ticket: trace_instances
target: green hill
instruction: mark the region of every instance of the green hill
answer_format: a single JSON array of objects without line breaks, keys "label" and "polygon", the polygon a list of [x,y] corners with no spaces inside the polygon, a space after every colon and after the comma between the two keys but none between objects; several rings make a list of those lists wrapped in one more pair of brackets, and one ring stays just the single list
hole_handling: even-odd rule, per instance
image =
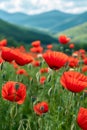
[{"label": "green hill", "polygon": [[55,36],[57,37],[61,34],[65,34],[70,37],[71,37],[71,41],[75,43],[86,43],[87,45],[87,22],[85,23],[80,25],[72,28],[64,31],[56,34]]},{"label": "green hill", "polygon": [[17,42],[17,43],[21,44],[23,43],[28,44],[35,40],[42,40],[40,41],[44,44],[53,43],[57,42],[57,39],[52,36],[53,35],[46,33],[48,32],[44,32],[30,28],[31,29],[27,28],[29,29],[19,27],[19,26],[14,25],[4,21],[0,19],[0,39],[7,38],[9,42],[9,44],[12,43],[13,45],[13,42]]},{"label": "green hill", "polygon": [[67,29],[71,29],[69,28],[74,27],[84,23],[87,22],[87,12],[85,12],[81,14],[72,14],[66,13],[56,10],[54,10],[46,12],[39,14],[30,15],[19,12],[15,13],[12,13],[6,12],[2,10],[0,10],[0,18],[10,23],[11,23],[25,27],[30,28],[30,27],[38,29],[36,28],[39,28],[40,29],[49,31],[53,33],[57,33],[58,31],[58,33]]},{"label": "green hill", "polygon": [[56,24],[53,26],[52,27],[50,30],[51,31],[53,31],[57,33],[58,32],[65,31],[66,29],[70,29],[71,28],[82,24],[86,22],[87,22],[87,12],[84,12],[84,13],[77,15],[71,18],[65,19],[63,21],[61,20],[60,24]]},{"label": "green hill", "polygon": [[[51,31],[56,32],[54,31],[58,32],[60,23],[63,23],[67,21],[65,20],[71,20],[79,15],[65,13],[63,12],[57,11],[59,10],[54,10],[39,14],[32,15],[28,15],[21,13],[16,12],[18,13],[10,13],[0,10],[0,18],[11,23],[19,25],[26,27],[30,28],[29,27],[37,28],[45,30],[51,30],[49,31],[53,32]],[[56,25],[57,27],[54,26]]]}]

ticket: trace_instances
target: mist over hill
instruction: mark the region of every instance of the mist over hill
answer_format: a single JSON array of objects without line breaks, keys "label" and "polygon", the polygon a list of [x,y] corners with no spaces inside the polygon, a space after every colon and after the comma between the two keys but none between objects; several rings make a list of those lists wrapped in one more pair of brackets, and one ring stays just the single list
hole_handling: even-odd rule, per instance
[{"label": "mist over hill", "polygon": [[16,13],[10,13],[0,10],[0,18],[11,23],[16,24],[21,26],[26,27],[36,28],[49,31],[53,33],[57,33],[58,32],[63,31],[70,28],[81,24],[85,22],[87,22],[87,12],[80,14],[72,14],[61,12],[57,10],[55,10],[39,14],[31,15],[25,14],[20,12]]}]

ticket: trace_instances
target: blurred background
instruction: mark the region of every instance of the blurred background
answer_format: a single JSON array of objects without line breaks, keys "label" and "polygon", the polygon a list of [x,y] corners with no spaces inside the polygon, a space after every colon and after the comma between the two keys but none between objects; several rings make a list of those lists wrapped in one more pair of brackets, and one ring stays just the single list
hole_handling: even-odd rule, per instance
[{"label": "blurred background", "polygon": [[10,0],[0,0],[0,39],[1,41],[4,37],[5,38],[8,40],[8,45],[13,46],[26,45],[30,45],[30,43],[36,40],[41,40],[41,42],[43,45],[52,44],[58,44],[58,36],[62,34],[64,34],[71,38],[71,42],[75,43],[78,49],[79,47],[87,49],[87,0],[81,1],[83,0],[52,0],[54,1],[46,0],[16,0],[18,1]]}]

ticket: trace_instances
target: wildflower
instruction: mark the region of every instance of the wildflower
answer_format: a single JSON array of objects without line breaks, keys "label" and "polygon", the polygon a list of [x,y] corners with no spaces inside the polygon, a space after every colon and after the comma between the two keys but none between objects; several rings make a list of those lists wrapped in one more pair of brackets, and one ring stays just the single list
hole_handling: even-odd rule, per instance
[{"label": "wildflower", "polygon": [[40,71],[40,73],[47,73],[48,72],[48,68],[41,68]]},{"label": "wildflower", "polygon": [[68,60],[68,56],[65,54],[61,52],[51,51],[47,51],[49,52],[45,52],[43,55],[43,57],[50,68],[55,70],[59,69],[64,66],[67,62]]},{"label": "wildflower", "polygon": [[32,63],[32,65],[36,67],[40,66],[40,61],[38,60],[34,60]]},{"label": "wildflower", "polygon": [[38,41],[33,41],[32,44],[33,47],[39,47],[41,43],[40,40],[36,40]]},{"label": "wildflower", "polygon": [[79,60],[78,59],[73,57],[69,57],[69,61],[68,59],[69,65],[71,67],[77,67],[79,64]]},{"label": "wildflower", "polygon": [[78,72],[72,71],[66,71],[68,72],[64,72],[60,79],[60,83],[61,83],[63,87],[73,92],[77,93],[83,91],[87,86],[87,77],[84,75]]},{"label": "wildflower", "polygon": [[82,68],[82,72],[87,72],[87,65],[84,65]]},{"label": "wildflower", "polygon": [[25,53],[19,52],[20,51],[16,52],[16,54],[14,58],[15,62],[19,65],[21,66],[31,63],[33,61],[33,57]]},{"label": "wildflower", "polygon": [[37,46],[39,47],[34,47],[30,49],[31,52],[36,53],[42,53],[43,49],[41,46]]},{"label": "wildflower", "polygon": [[0,41],[0,46],[6,46],[7,44],[7,39],[4,39]]},{"label": "wildflower", "polygon": [[72,42],[69,46],[70,49],[73,49],[74,48],[74,44]]},{"label": "wildflower", "polygon": [[25,69],[18,69],[16,72],[16,74],[21,75],[29,76],[28,75],[28,74]]},{"label": "wildflower", "polygon": [[81,54],[85,54],[87,52],[83,49],[80,49],[79,52]]},{"label": "wildflower", "polygon": [[81,129],[83,130],[87,130],[87,108],[85,108],[81,107],[79,110],[77,118],[77,122]]},{"label": "wildflower", "polygon": [[4,60],[10,62],[14,60],[14,56],[15,54],[14,50],[8,47],[3,47],[2,49],[1,56]]},{"label": "wildflower", "polygon": [[70,38],[65,35],[60,35],[58,40],[60,40],[58,41],[62,44],[67,44],[70,40]]},{"label": "wildflower", "polygon": [[35,104],[33,108],[35,113],[38,115],[42,115],[47,112],[48,112],[49,106],[48,108],[48,103],[44,101],[36,104]]},{"label": "wildflower", "polygon": [[83,62],[86,66],[87,64],[87,58],[86,56],[83,60]]},{"label": "wildflower", "polygon": [[52,44],[48,44],[47,47],[47,49],[52,49],[53,47],[53,45]]},{"label": "wildflower", "polygon": [[24,101],[26,97],[26,86],[23,84],[19,82],[9,81],[7,83],[2,86],[2,97],[6,100],[8,100],[12,102],[17,102],[18,104],[22,104]]},{"label": "wildflower", "polygon": [[44,84],[45,80],[46,82],[46,78],[47,77],[43,76],[41,77],[40,78],[40,83],[43,84]]}]

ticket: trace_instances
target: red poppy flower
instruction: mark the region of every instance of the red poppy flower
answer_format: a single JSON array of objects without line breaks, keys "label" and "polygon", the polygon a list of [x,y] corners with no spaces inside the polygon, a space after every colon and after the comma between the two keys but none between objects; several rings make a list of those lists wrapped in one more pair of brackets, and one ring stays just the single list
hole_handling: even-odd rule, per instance
[{"label": "red poppy flower", "polygon": [[18,104],[22,104],[24,101],[26,97],[26,86],[24,84],[17,82],[12,81],[8,81],[7,83],[3,85],[2,90],[2,97],[6,100],[8,100],[12,102],[17,102]]},{"label": "red poppy flower", "polygon": [[70,38],[65,35],[60,35],[58,40],[60,40],[58,41],[62,44],[67,44],[70,40]]},{"label": "red poppy flower", "polygon": [[19,48],[20,51],[22,52],[26,52],[26,50],[24,46],[22,44]]},{"label": "red poppy flower", "polygon": [[87,72],[87,65],[84,65],[82,68],[82,72]]},{"label": "red poppy flower", "polygon": [[79,110],[77,118],[77,122],[81,129],[83,130],[87,130],[87,108],[85,108],[81,107]]},{"label": "red poppy flower", "polygon": [[16,73],[16,74],[21,75],[29,76],[28,75],[28,74],[25,69],[18,69]]},{"label": "red poppy flower", "polygon": [[76,93],[79,92],[83,91],[87,86],[87,77],[84,75],[78,72],[72,71],[66,71],[68,72],[64,72],[60,79],[60,84],[61,82],[62,86],[71,91]]},{"label": "red poppy flower", "polygon": [[51,45],[50,43],[48,46],[47,44],[47,49],[52,49],[53,47],[52,43]]},{"label": "red poppy flower", "polygon": [[83,62],[86,66],[87,64],[87,58],[86,56],[83,60]]},{"label": "red poppy flower", "polygon": [[77,67],[79,64],[79,60],[78,59],[73,57],[69,57],[69,61],[68,59],[69,63],[69,66],[72,67]]},{"label": "red poppy flower", "polygon": [[30,49],[31,52],[36,53],[42,53],[43,49],[41,46],[37,46],[39,47],[34,47]]},{"label": "red poppy flower", "polygon": [[83,49],[80,49],[79,52],[81,54],[85,54],[87,52]]},{"label": "red poppy flower", "polygon": [[49,107],[48,109],[48,103],[44,101],[39,103],[36,104],[36,106],[35,104],[33,108],[36,114],[38,115],[42,115],[47,112],[48,112]]},{"label": "red poppy flower", "polygon": [[86,58],[86,54],[81,54],[81,58],[84,60]]},{"label": "red poppy flower", "polygon": [[41,68],[40,71],[40,73],[47,73],[48,72],[48,68]]},{"label": "red poppy flower", "polygon": [[0,41],[0,46],[6,46],[7,44],[7,39],[4,39]]},{"label": "red poppy flower", "polygon": [[32,62],[33,60],[32,56],[29,55],[25,53],[19,52],[17,52],[14,58],[15,61],[18,65],[23,66],[26,64],[28,64]]},{"label": "red poppy flower", "polygon": [[46,78],[47,77],[43,76],[41,77],[40,78],[40,83],[43,84],[44,84],[45,80],[46,82]]},{"label": "red poppy flower", "polygon": [[10,62],[14,60],[15,51],[12,49],[8,47],[3,47],[2,49],[1,56],[4,60]]},{"label": "red poppy flower", "polygon": [[70,49],[73,49],[74,48],[74,44],[72,42],[69,46]]},{"label": "red poppy flower", "polygon": [[33,47],[39,47],[41,43],[40,40],[36,40],[38,41],[33,41],[32,44]]},{"label": "red poppy flower", "polygon": [[40,66],[40,61],[36,60],[35,59],[32,63],[32,65],[36,67]]},{"label": "red poppy flower", "polygon": [[50,68],[56,70],[62,67],[66,64],[68,60],[68,56],[65,54],[61,52],[51,51],[49,51],[45,53],[44,52],[43,57]]}]

